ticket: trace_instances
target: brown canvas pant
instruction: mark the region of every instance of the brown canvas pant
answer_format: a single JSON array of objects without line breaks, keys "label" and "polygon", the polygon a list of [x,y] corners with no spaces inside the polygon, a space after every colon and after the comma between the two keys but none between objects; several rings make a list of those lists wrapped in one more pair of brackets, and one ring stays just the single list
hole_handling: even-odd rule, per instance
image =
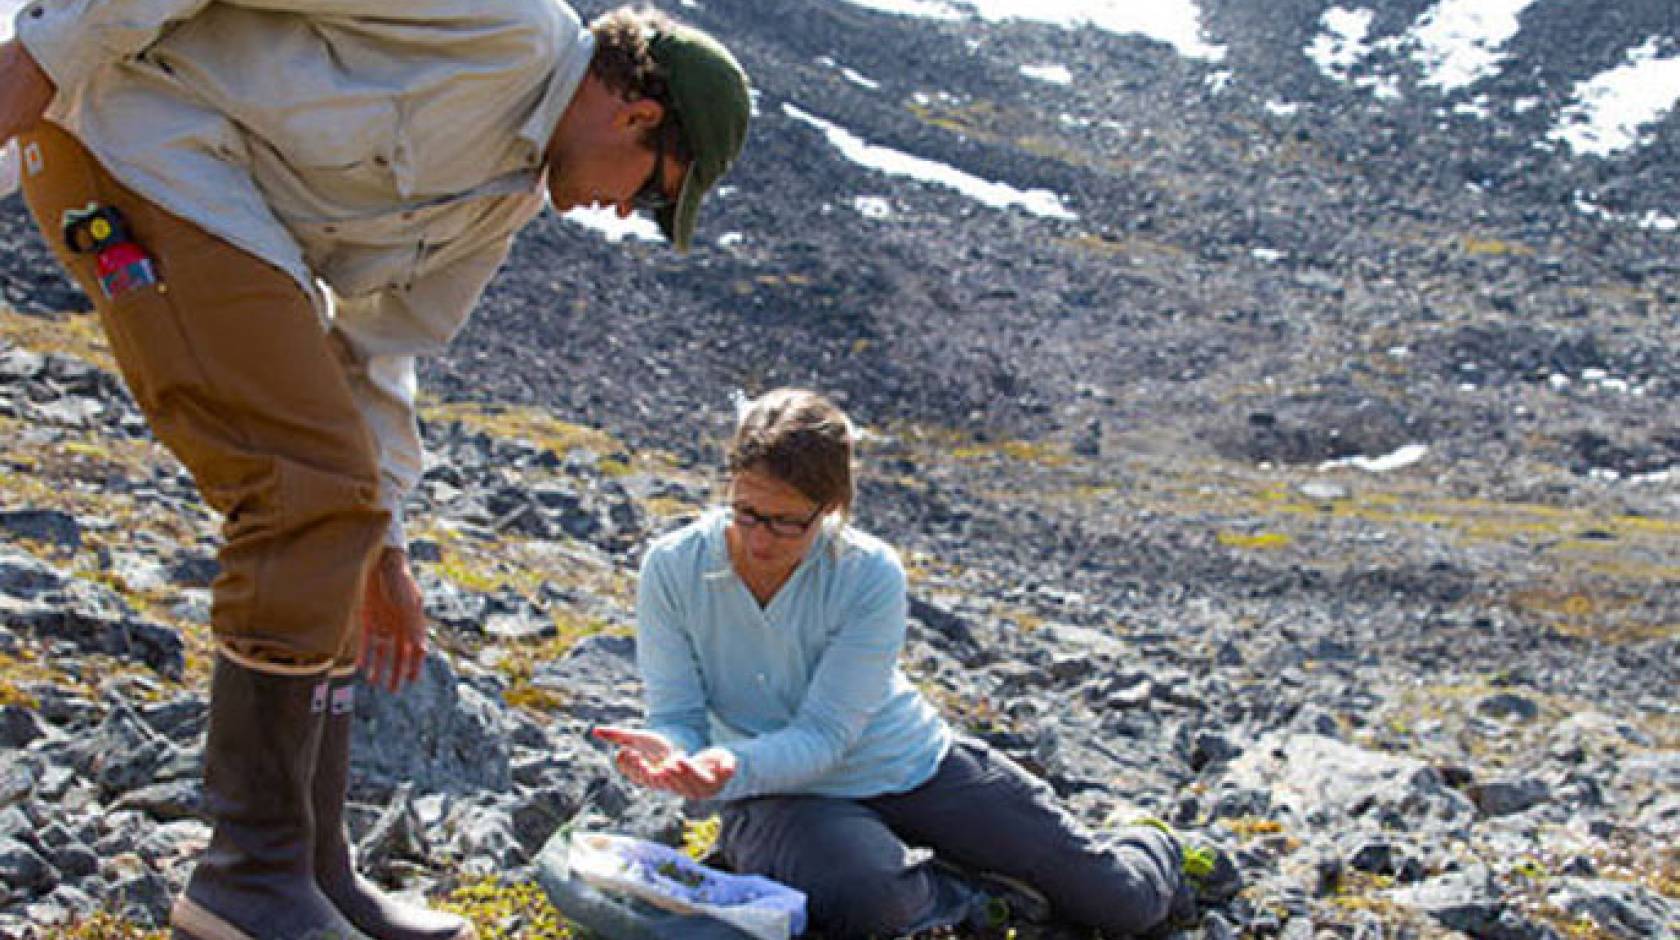
[{"label": "brown canvas pant", "polygon": [[[24,193],[43,236],[95,306],[125,379],[156,435],[191,472],[205,500],[224,516],[220,574],[213,584],[212,628],[220,644],[269,661],[353,661],[357,640],[354,614],[366,573],[382,544],[390,514],[377,503],[378,471],[375,445],[352,401],[339,356],[306,294],[286,273],[169,214],[116,181],[77,140],[47,122],[20,141],[41,158],[25,172]],[[134,239],[152,258],[161,283],[107,299],[98,285],[93,254],[71,254],[62,240],[63,214],[92,204],[116,207]]]}]

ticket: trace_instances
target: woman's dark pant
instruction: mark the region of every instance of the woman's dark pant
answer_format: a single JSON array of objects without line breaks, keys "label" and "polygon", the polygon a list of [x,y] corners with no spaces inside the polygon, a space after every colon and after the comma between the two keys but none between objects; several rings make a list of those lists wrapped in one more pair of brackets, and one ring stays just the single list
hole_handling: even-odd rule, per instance
[{"label": "woman's dark pant", "polygon": [[981,741],[960,738],[930,781],[907,793],[858,800],[801,795],[764,797],[734,802],[723,809],[722,848],[726,861],[738,871],[763,874],[806,892],[812,926],[826,937],[889,937],[960,922],[974,902],[972,890],[927,860],[923,848],[967,870],[1002,874],[1031,884],[1048,898],[1058,919],[1115,935],[1138,934],[1163,920],[1180,881],[1180,847],[1175,837],[1152,827],[1138,827],[1103,838],[1095,837],[1059,806],[1051,788]]}]

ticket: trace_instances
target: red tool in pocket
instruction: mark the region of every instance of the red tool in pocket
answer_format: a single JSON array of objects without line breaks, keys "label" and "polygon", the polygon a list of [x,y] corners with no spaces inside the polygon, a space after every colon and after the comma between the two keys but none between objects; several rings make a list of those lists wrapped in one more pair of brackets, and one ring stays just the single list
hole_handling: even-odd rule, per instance
[{"label": "red tool in pocket", "polygon": [[159,283],[153,260],[130,236],[121,214],[113,207],[90,204],[86,209],[67,211],[64,216],[63,236],[66,244],[72,252],[80,254],[94,253],[96,270],[101,289],[108,299],[114,299],[133,290]]}]

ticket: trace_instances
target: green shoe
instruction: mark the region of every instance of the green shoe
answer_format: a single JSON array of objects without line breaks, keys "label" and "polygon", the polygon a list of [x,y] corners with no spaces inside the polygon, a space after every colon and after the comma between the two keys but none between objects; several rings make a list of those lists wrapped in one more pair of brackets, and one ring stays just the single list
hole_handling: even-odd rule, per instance
[{"label": "green shoe", "polygon": [[1177,838],[1181,845],[1181,874],[1194,893],[1198,908],[1221,905],[1237,895],[1244,886],[1242,875],[1231,856],[1215,844],[1203,838],[1177,832],[1167,822],[1155,817],[1143,817],[1133,821],[1134,825],[1152,827]]}]

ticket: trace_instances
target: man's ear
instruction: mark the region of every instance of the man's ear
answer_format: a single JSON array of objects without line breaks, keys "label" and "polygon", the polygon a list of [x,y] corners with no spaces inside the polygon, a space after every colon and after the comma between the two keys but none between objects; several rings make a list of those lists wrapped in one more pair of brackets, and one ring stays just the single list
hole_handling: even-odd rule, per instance
[{"label": "man's ear", "polygon": [[651,129],[658,126],[664,118],[664,106],[657,100],[650,98],[642,98],[624,102],[617,114],[616,121],[622,128],[639,132]]}]

